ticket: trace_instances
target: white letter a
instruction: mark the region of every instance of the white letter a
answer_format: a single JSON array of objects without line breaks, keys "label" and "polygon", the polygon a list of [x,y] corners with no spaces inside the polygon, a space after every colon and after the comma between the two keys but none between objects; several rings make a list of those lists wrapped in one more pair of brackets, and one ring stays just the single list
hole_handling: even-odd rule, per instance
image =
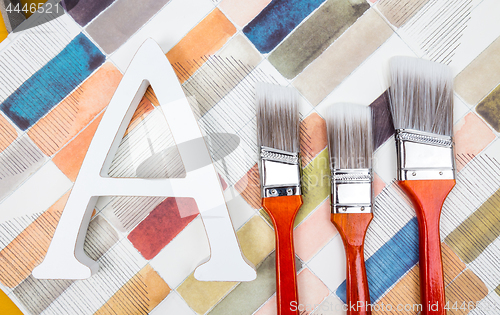
[{"label": "white letter a", "polygon": [[187,174],[185,178],[163,179],[119,178],[111,178],[107,175],[111,163],[126,129],[136,109],[148,86],[152,85],[176,143],[202,139],[202,134],[191,109],[174,72],[164,53],[154,40],[148,39],[139,49],[127,70],[107,108],[91,143],[43,262],[33,270],[33,277],[40,279],[86,279],[96,272],[100,266],[85,254],[83,249],[86,233],[94,207],[99,196],[161,196],[190,197],[195,199],[205,226],[211,250],[211,259],[196,269],[195,276],[198,280],[215,281],[249,281],[256,278],[256,272],[248,263],[242,254],[229,217],[219,180],[207,148],[203,141],[194,150],[192,146],[177,146]]}]

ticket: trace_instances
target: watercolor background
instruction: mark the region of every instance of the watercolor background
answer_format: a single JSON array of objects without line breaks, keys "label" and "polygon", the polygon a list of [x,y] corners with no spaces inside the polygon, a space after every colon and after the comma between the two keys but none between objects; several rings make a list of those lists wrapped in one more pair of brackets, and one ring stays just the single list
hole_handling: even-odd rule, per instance
[{"label": "watercolor background", "polygon": [[[341,238],[329,220],[329,195],[325,124],[322,117],[327,106],[340,102],[357,103],[372,107],[375,120],[375,217],[367,234],[365,254],[372,302],[396,305],[419,303],[417,222],[411,205],[394,183],[396,173],[393,129],[388,111],[387,84],[388,59],[396,55],[416,56],[449,64],[455,76],[455,131],[457,184],[444,205],[441,230],[447,300],[458,307],[449,314],[500,314],[500,138],[500,3],[496,0],[252,0],[62,0],[65,14],[22,32],[12,32],[13,27],[25,20],[3,15],[8,35],[0,45],[0,285],[2,303],[14,315],[15,305],[23,314],[212,314],[276,314],[274,259],[274,234],[268,218],[260,207],[256,150],[254,82],[263,81],[289,86],[301,92],[301,133],[304,179],[304,204],[296,220],[295,239],[299,293],[304,315],[345,314],[338,309],[345,299],[345,260]],[[86,238],[85,251],[102,266],[98,274],[84,281],[35,280],[30,273],[42,261],[95,130],[121,78],[138,47],[150,36],[158,42],[173,66],[205,134],[232,133],[240,140],[230,144],[215,137],[211,138],[212,152],[242,252],[258,268],[255,282],[198,282],[193,275],[194,269],[210,255],[208,244],[196,203],[188,198],[116,197],[100,198]],[[152,88],[143,97],[110,168],[111,177],[180,177],[185,173]],[[167,158],[159,162],[151,157],[158,152],[168,152]]]}]

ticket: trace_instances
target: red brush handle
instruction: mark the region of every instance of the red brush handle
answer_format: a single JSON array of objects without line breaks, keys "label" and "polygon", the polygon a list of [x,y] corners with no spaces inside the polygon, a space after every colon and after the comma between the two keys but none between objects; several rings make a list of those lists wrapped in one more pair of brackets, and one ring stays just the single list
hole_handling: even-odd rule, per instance
[{"label": "red brush handle", "polygon": [[455,180],[411,180],[407,181],[399,181],[398,184],[406,193],[412,201],[415,208],[419,226],[419,254],[420,282],[422,310],[423,315],[431,314],[436,315],[446,314],[445,305],[445,296],[440,235],[440,218],[442,206],[447,196],[455,184]]},{"label": "red brush handle", "polygon": [[339,232],[343,240],[346,256],[346,265],[347,269],[346,282],[347,286],[346,290],[347,298],[348,315],[371,315],[370,299],[368,283],[365,266],[364,257],[364,241],[367,229],[373,217],[372,213],[355,213],[351,214],[332,214],[331,219]]},{"label": "red brush handle", "polygon": [[302,204],[302,196],[283,196],[279,197],[262,198],[262,205],[273,221],[276,239],[276,285],[277,299],[278,315],[298,315],[298,299],[295,260],[293,240],[293,226],[296,215]]}]

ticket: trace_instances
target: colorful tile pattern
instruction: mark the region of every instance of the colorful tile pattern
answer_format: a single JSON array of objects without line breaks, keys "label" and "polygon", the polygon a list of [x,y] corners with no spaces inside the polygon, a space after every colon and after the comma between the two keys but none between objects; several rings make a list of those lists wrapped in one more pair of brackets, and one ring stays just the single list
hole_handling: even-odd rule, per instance
[{"label": "colorful tile pattern", "polygon": [[[261,209],[255,138],[255,81],[266,81],[290,86],[301,92],[301,145],[303,169],[304,205],[297,216],[295,234],[300,302],[304,314],[346,314],[339,309],[345,296],[345,262],[342,243],[329,218],[329,175],[325,125],[321,115],[330,103],[342,101],[370,105],[374,113],[376,214],[367,235],[365,251],[372,301],[393,305],[419,303],[417,233],[414,211],[395,183],[395,155],[385,76],[388,58],[396,54],[413,55],[449,63],[455,75],[456,99],[455,122],[458,183],[445,204],[442,219],[443,254],[447,299],[451,302],[474,301],[500,308],[500,274],[496,270],[500,235],[498,231],[499,153],[498,58],[500,27],[496,21],[500,6],[497,0],[460,0],[448,5],[446,0],[255,0],[198,0],[188,3],[182,0],[141,1],[133,0],[63,0],[67,14],[27,32],[11,34],[0,46],[0,269],[0,287],[24,314],[61,314],[71,309],[75,314],[276,314],[274,250],[274,234],[266,214]],[[160,44],[176,71],[205,134],[228,132],[238,136],[236,148],[230,143],[217,143],[218,149],[212,152],[243,254],[257,267],[257,279],[250,282],[198,282],[193,275],[194,268],[208,259],[210,250],[196,204],[190,199],[136,197],[99,199],[84,248],[92,259],[99,259],[101,271],[86,281],[35,280],[30,271],[41,261],[101,116],[137,47],[150,36]],[[111,176],[133,176],[144,173],[137,168],[154,152],[174,146],[152,88],[147,91],[128,127],[113,164]],[[178,176],[183,168],[175,158],[170,166],[156,174]],[[12,32],[15,16],[7,15],[7,32]],[[468,314],[469,310],[453,310],[450,314]],[[491,314],[477,309],[470,314]]]}]

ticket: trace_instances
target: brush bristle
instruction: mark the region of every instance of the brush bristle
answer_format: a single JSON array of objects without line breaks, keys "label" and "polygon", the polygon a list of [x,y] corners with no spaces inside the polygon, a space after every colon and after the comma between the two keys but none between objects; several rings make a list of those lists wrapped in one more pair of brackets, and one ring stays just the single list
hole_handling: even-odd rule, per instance
[{"label": "brush bristle", "polygon": [[257,83],[256,88],[257,116],[257,135],[259,147],[264,146],[295,153],[300,151],[299,138],[299,122],[298,99],[297,93],[294,89],[270,84],[261,83]]},{"label": "brush bristle", "polygon": [[446,65],[417,58],[407,57],[393,57],[390,61],[390,67],[391,85],[389,93],[390,97],[390,106],[395,129],[412,129],[441,135],[452,136],[453,120],[453,78],[450,68]]},{"label": "brush bristle", "polygon": [[373,141],[372,134],[372,119],[370,107],[352,104],[336,104],[328,109],[325,117],[327,128],[331,165],[333,169],[361,169],[372,168]]}]

